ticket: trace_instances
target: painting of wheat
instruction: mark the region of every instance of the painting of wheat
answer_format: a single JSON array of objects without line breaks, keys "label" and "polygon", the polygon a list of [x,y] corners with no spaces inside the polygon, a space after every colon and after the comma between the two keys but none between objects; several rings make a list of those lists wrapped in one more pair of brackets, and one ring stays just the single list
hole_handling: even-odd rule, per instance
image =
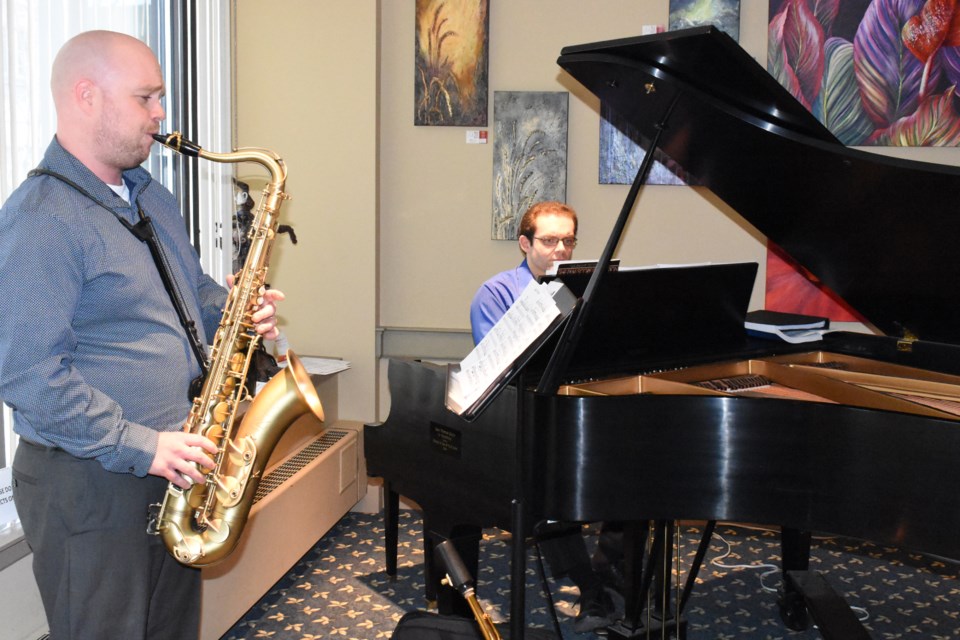
[{"label": "painting of wheat", "polygon": [[488,53],[489,31],[488,0],[416,0],[415,73],[415,125],[454,126],[487,126],[488,80]]},{"label": "painting of wheat", "polygon": [[499,92],[494,92],[493,196],[492,239],[515,240],[521,216],[531,205],[543,200],[565,201],[566,195],[568,92]]}]

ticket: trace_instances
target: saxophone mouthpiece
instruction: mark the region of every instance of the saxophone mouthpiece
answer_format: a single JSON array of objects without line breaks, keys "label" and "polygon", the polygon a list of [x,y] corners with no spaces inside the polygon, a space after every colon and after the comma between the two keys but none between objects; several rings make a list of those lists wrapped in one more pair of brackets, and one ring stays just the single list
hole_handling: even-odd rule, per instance
[{"label": "saxophone mouthpiece", "polygon": [[179,153],[192,157],[199,157],[202,150],[200,146],[184,138],[179,131],[168,134],[153,134],[153,138],[165,146]]}]

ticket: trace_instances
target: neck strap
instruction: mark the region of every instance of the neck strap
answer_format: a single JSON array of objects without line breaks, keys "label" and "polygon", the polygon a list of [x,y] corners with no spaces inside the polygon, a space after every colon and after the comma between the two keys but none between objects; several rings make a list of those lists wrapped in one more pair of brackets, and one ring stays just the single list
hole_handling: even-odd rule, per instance
[{"label": "neck strap", "polygon": [[65,176],[44,168],[35,168],[28,173],[28,177],[47,175],[62,181],[110,213],[132,234],[139,240],[147,244],[159,274],[180,322],[185,331],[192,350],[201,369],[204,378],[208,371],[206,356],[199,340],[196,324],[191,320],[176,281],[173,277],[163,248],[158,239],[150,217],[145,215],[137,200],[136,204],[139,220],[135,225],[131,223],[75,182]]}]

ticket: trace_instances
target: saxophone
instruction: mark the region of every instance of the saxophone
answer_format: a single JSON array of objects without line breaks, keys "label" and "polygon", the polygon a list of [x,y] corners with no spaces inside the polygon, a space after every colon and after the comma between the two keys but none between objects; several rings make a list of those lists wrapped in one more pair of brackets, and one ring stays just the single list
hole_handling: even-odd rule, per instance
[{"label": "saxophone", "polygon": [[279,205],[288,197],[283,191],[287,171],[279,157],[268,149],[242,148],[230,153],[210,153],[178,134],[153,135],[160,143],[182,154],[224,163],[257,162],[271,172],[271,179],[263,191],[249,234],[250,244],[248,256],[231,289],[211,348],[209,371],[199,395],[193,401],[184,430],[206,436],[218,446],[214,468],[206,472],[206,481],[185,490],[170,482],[158,512],[154,512],[148,531],[160,535],[168,551],[182,564],[195,567],[209,566],[224,559],[236,546],[247,519],[267,460],[286,429],[298,418],[309,413],[323,421],[323,408],[308,374],[292,351],[287,352],[287,365],[251,399],[244,383],[251,358],[261,339],[250,319],[264,286],[272,244],[277,230]]}]

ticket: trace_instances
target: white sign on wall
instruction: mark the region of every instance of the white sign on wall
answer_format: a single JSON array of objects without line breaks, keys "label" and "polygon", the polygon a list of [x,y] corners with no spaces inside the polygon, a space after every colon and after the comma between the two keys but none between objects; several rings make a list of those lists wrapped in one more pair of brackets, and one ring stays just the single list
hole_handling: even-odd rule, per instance
[{"label": "white sign on wall", "polygon": [[12,475],[12,467],[5,467],[0,470],[0,530],[4,529],[6,526],[19,520],[13,498]]}]

